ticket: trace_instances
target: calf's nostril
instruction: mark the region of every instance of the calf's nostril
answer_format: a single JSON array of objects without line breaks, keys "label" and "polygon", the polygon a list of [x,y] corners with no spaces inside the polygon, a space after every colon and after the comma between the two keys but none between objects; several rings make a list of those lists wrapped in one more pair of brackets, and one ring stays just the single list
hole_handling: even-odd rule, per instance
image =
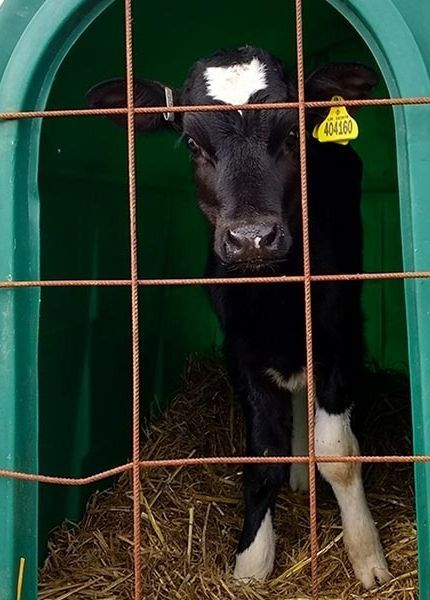
[{"label": "calf's nostril", "polygon": [[264,223],[240,225],[235,227],[226,228],[224,236],[224,247],[227,254],[234,254],[237,258],[240,254],[249,255],[249,257],[276,251],[282,234],[282,226],[277,223],[269,222]]},{"label": "calf's nostril", "polygon": [[261,241],[261,245],[267,247],[272,245],[275,241],[277,237],[278,233],[278,229],[277,225],[273,225],[271,229],[266,235],[262,237]]},{"label": "calf's nostril", "polygon": [[241,235],[236,233],[235,232],[231,230],[227,230],[227,242],[231,245],[237,248],[241,248],[242,246],[243,240]]}]

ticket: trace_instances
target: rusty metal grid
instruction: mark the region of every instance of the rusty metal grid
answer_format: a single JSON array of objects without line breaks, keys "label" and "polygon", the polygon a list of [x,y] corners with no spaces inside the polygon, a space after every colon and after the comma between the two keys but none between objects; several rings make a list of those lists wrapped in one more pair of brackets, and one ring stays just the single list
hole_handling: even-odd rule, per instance
[{"label": "rusty metal grid", "polygon": [[[37,118],[55,118],[85,116],[102,116],[120,114],[127,115],[130,251],[130,279],[63,280],[0,281],[0,288],[111,286],[129,287],[131,295],[132,369],[132,406],[133,416],[132,461],[128,463],[86,477],[76,478],[50,476],[0,469],[0,477],[5,477],[42,483],[73,486],[86,485],[128,471],[132,474],[134,548],[134,600],[141,600],[141,564],[140,469],[184,466],[188,467],[215,464],[241,464],[308,463],[310,478],[309,501],[312,587],[312,600],[318,600],[318,560],[316,474],[316,464],[329,462],[390,463],[430,463],[430,456],[317,456],[315,452],[314,431],[314,378],[312,344],[311,299],[311,286],[314,282],[367,280],[430,278],[430,271],[410,272],[363,273],[319,275],[311,273],[310,264],[306,160],[306,109],[339,106],[389,106],[430,104],[430,97],[393,98],[335,101],[309,101],[305,100],[304,81],[303,30],[302,0],[295,0],[298,97],[298,102],[242,105],[199,105],[169,107],[169,111],[175,113],[244,110],[276,110],[292,108],[298,110],[299,117],[300,159],[304,256],[303,275],[293,276],[214,278],[139,279],[137,255],[137,219],[134,114],[165,113],[165,106],[143,108],[134,106],[133,77],[133,55],[132,0],[124,0],[124,9],[127,98],[127,106],[123,108],[107,109],[53,110],[10,112],[0,112],[0,121]],[[268,457],[241,457],[215,456],[192,458],[176,458],[160,460],[140,460],[140,376],[139,351],[142,345],[139,338],[139,313],[138,296],[140,286],[233,285],[250,283],[257,284],[278,283],[303,283],[305,303],[306,364],[307,368],[308,402],[309,449],[308,456]]]}]

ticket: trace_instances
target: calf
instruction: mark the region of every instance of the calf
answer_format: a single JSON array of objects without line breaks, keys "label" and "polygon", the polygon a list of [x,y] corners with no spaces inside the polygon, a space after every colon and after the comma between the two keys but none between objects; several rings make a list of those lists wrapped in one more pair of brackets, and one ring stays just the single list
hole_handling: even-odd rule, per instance
[{"label": "calf", "polygon": [[[208,276],[225,277],[303,274],[303,262],[298,117],[296,109],[199,113],[135,115],[136,130],[145,132],[172,125],[186,141],[193,161],[199,203],[210,224],[211,242]],[[307,426],[304,301],[302,283],[211,286],[210,294],[225,334],[225,353],[234,387],[242,402],[246,419],[247,454],[252,456],[305,455],[307,451]],[[350,425],[354,394],[359,382],[363,356],[363,337],[359,282],[326,282],[312,285],[312,312],[316,392],[315,421],[315,442],[318,455],[358,455],[359,447]],[[350,146],[318,142],[311,137],[312,128],[326,116],[327,110],[307,112],[307,147],[308,199],[312,273],[324,274],[362,272],[362,246],[360,208],[362,163]],[[194,64],[182,88],[173,91],[154,81],[135,81],[135,106],[164,106],[171,94],[175,105],[259,103],[297,101],[296,83],[287,76],[281,63],[264,50],[247,47],[232,51],[221,51]],[[288,470],[282,464],[248,465],[244,471],[245,515],[234,571],[237,580],[264,579],[273,571],[276,538],[272,524],[276,498]],[[366,502],[359,463],[325,463],[317,465],[323,477],[331,484],[341,510],[345,544],[356,576],[366,588],[390,578],[378,535]],[[366,98],[377,81],[373,71],[358,64],[340,64],[323,66],[305,80],[306,99],[326,100],[338,95],[348,99]],[[125,81],[111,80],[95,86],[88,94],[89,104],[98,108],[126,106]],[[308,465],[292,464],[288,480],[293,491],[308,490]],[[126,117],[118,114],[111,119],[125,125]]]}]

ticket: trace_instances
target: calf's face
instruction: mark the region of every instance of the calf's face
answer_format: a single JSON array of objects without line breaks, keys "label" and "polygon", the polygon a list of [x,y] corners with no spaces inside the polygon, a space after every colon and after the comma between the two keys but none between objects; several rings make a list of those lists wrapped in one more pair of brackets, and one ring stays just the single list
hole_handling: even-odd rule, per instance
[{"label": "calf's face", "polygon": [[[297,203],[297,186],[299,167],[297,147],[297,118],[295,110],[272,111],[235,111],[229,112],[186,113],[182,119],[182,132],[193,158],[200,206],[213,227],[214,250],[220,261],[231,266],[261,264],[280,260],[285,257],[292,243],[289,213]],[[285,76],[281,64],[268,54],[245,49],[236,53],[223,53],[199,62],[192,70],[181,93],[181,103],[190,105],[219,103],[236,104],[279,102],[294,99],[295,93]]]},{"label": "calf's face", "polygon": [[[285,259],[294,241],[300,234],[300,170],[298,144],[298,115],[295,109],[283,110],[254,110],[223,112],[189,112],[182,114],[140,114],[135,117],[136,130],[148,132],[170,124],[181,134],[190,151],[194,167],[199,203],[213,230],[213,250],[219,261],[230,268],[253,267],[279,262]],[[174,105],[223,104],[239,105],[243,104],[296,101],[296,85],[287,76],[281,63],[273,56],[262,50],[246,47],[232,51],[223,51],[197,62],[191,70],[182,89],[172,91]],[[374,71],[354,63],[324,66],[306,80],[306,99],[329,99],[336,94],[348,99],[366,98],[376,82]],[[91,106],[100,108],[126,106],[125,84],[123,80],[111,80],[97,85],[88,92],[88,99]],[[135,106],[166,106],[166,86],[154,81],[135,81]],[[309,132],[328,111],[308,113],[307,123]],[[125,116],[117,115],[111,118],[122,125],[126,124]]]}]

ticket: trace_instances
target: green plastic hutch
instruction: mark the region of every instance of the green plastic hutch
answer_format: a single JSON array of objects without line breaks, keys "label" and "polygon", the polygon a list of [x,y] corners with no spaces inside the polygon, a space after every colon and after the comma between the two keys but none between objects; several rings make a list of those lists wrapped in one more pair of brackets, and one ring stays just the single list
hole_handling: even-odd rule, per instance
[{"label": "green plastic hutch", "polygon": [[[125,288],[87,288],[0,289],[0,468],[65,476],[83,476],[126,461],[131,453],[131,423],[129,291]],[[0,121],[0,280],[127,278],[129,273],[126,147],[125,133],[100,117]],[[119,0],[0,0],[0,111],[85,108],[85,91],[99,80],[124,74],[123,2]],[[367,271],[430,270],[430,106],[368,107],[359,113],[361,133],[356,145],[365,162],[363,206]],[[379,66],[383,79],[377,96],[430,96],[430,3],[425,0],[304,0],[305,58],[309,70],[327,60],[359,60]],[[200,1],[153,3],[134,1],[135,70],[139,75],[179,85],[195,59],[221,47],[249,44],[263,46],[282,57],[291,68],[295,60],[294,1],[274,0],[271,11],[261,12],[261,5],[249,0],[206,2]],[[185,149],[178,147],[173,134],[165,133],[137,140],[139,259],[141,277],[199,276],[204,269],[207,232],[193,195],[192,176]],[[414,445],[416,454],[430,454],[430,281],[423,280],[366,283],[364,298],[370,358],[383,368],[409,370],[413,400]],[[143,382],[142,413],[149,419],[166,406],[179,382],[185,356],[215,348],[222,339],[202,288],[160,288],[141,291]],[[34,600],[37,595],[37,567],[45,552],[47,531],[65,518],[78,519],[92,489],[49,486],[3,478],[0,482],[0,600],[15,598],[19,557],[26,557],[23,600]],[[430,466],[416,465],[416,474],[421,600],[430,600]]]}]

